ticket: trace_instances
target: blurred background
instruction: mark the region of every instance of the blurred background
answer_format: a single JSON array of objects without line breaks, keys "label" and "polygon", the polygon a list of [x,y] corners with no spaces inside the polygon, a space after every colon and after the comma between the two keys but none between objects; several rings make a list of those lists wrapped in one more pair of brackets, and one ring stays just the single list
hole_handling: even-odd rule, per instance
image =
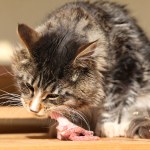
[{"label": "blurred background", "polygon": [[[25,23],[33,27],[35,27],[40,24],[40,23],[48,14],[49,13],[67,2],[70,2],[74,0],[22,0],[0,0],[0,63],[3,64],[8,64],[9,62],[10,55],[12,50],[11,46],[16,44],[18,40],[17,37],[16,31],[18,22],[19,23]],[[132,15],[136,17],[138,19],[139,23],[143,28],[148,35],[150,35],[150,30],[149,26],[150,22],[149,16],[150,12],[149,6],[150,8],[150,0],[112,0],[127,5],[130,10]],[[93,1],[95,0],[91,0],[89,1]]]},{"label": "blurred background", "polygon": [[[27,24],[32,27],[36,27],[40,24],[42,20],[44,20],[47,15],[54,10],[67,2],[70,2],[74,0],[0,0],[0,94],[5,94],[3,90],[7,92],[13,92],[17,93],[17,91],[15,87],[15,82],[10,72],[10,64],[11,64],[10,60],[12,52],[14,48],[13,47],[17,44],[18,40],[17,33],[16,35],[17,25],[19,23],[23,23]],[[0,132],[5,132],[9,131],[13,132],[21,130],[19,131],[23,132],[22,128],[17,127],[20,126],[33,126],[33,128],[24,128],[25,131],[29,131],[26,129],[31,129],[37,131],[47,130],[46,129],[46,128],[41,128],[41,121],[41,119],[39,123],[38,120],[31,116],[19,109],[19,114],[14,112],[16,112],[17,111],[8,111],[8,110],[4,108],[0,108]],[[149,28],[150,22],[149,16],[150,12],[150,0],[112,0],[122,4],[126,4],[130,10],[132,16],[136,17],[139,23],[147,34],[149,37],[150,35],[150,26]],[[0,105],[4,105],[9,103],[3,103],[4,99],[0,98]],[[46,127],[47,121],[42,120],[42,126]],[[16,118],[12,120],[8,122],[9,118]],[[22,120],[18,119],[20,115],[20,118],[25,118]],[[13,125],[10,129],[10,124]],[[95,0],[90,0],[91,2]]]},{"label": "blurred background", "polygon": [[[17,42],[18,41],[16,31],[18,22],[19,23],[25,23],[33,27],[35,27],[40,24],[40,23],[48,14],[49,13],[67,2],[70,2],[74,0],[22,0],[0,0],[0,64],[5,64],[5,65],[9,64],[10,56],[10,55],[12,51],[12,45],[14,46]],[[150,11],[149,6],[150,8],[150,0],[112,0],[123,4],[125,4],[129,6],[127,7],[131,10],[131,14],[137,18],[139,22],[139,23],[143,28],[149,37],[150,33],[150,29],[149,27],[150,21],[149,17]],[[93,1],[95,0],[91,0],[89,1]]]}]

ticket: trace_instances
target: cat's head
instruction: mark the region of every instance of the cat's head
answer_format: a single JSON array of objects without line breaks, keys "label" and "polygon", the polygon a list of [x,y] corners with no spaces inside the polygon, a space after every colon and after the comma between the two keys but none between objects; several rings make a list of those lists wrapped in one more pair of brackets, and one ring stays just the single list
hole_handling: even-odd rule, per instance
[{"label": "cat's head", "polygon": [[103,53],[98,51],[104,46],[100,46],[100,41],[87,42],[86,38],[82,38],[74,33],[63,33],[59,31],[55,32],[47,33],[43,34],[39,33],[26,25],[20,24],[18,27],[18,33],[23,44],[24,48],[20,47],[15,50],[13,58],[13,67],[14,73],[16,77],[21,94],[21,100],[23,104],[26,109],[40,115],[44,115],[56,110],[65,111],[71,109],[76,109],[84,112],[84,109],[88,109],[92,107],[99,107],[104,96],[103,81],[103,77],[102,73],[105,69],[105,61],[103,57]]}]

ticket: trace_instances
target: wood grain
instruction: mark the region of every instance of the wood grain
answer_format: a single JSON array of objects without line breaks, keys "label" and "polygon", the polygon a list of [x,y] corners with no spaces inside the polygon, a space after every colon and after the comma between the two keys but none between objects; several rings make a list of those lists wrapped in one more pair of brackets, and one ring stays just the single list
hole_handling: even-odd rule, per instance
[{"label": "wood grain", "polygon": [[9,150],[35,150],[33,149],[40,150],[150,150],[150,140],[134,140],[122,138],[110,139],[102,139],[98,141],[78,142],[79,141],[61,141],[54,139],[48,139],[48,137],[44,134],[3,134],[1,135],[0,136],[0,149]]},{"label": "wood grain", "polygon": [[45,117],[38,117],[34,115],[33,114],[28,112],[25,108],[21,107],[0,107],[0,133],[29,133],[48,132],[48,129],[52,121],[49,119]]}]

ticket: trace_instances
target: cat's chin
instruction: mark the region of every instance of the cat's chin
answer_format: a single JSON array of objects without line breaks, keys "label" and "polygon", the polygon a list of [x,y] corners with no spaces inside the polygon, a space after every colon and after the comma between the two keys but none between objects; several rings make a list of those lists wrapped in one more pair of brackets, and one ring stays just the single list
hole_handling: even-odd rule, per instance
[{"label": "cat's chin", "polygon": [[47,116],[47,115],[44,110],[43,108],[42,110],[40,110],[37,114],[36,112],[36,116],[41,117]]},{"label": "cat's chin", "polygon": [[47,117],[47,113],[45,113],[44,109],[42,109],[37,113],[34,112],[29,109],[29,107],[25,107],[26,110],[30,113],[36,116],[41,117]]}]

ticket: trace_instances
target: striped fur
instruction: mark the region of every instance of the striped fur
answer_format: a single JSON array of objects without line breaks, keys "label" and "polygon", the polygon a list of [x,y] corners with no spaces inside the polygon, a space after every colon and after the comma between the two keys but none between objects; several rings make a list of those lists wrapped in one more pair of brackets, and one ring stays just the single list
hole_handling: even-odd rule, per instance
[{"label": "striped fur", "polygon": [[[98,135],[111,137],[116,136],[126,136],[131,137],[138,136],[144,138],[149,138],[150,136],[145,130],[149,130],[150,125],[149,116],[150,102],[149,98],[150,66],[150,47],[149,40],[134,18],[130,17],[128,11],[125,7],[115,3],[104,1],[99,1],[94,3],[82,2],[68,3],[50,14],[48,18],[44,23],[34,30],[25,25],[19,26],[18,31],[21,39],[25,45],[17,48],[14,54],[13,62],[12,66],[21,92],[21,99],[25,107],[29,110],[41,115],[47,115],[52,111],[59,111],[67,115],[73,121],[80,125],[81,118],[86,117],[92,130]],[[142,122],[139,126],[133,125],[141,121]],[[80,112],[80,116],[76,115]],[[141,119],[145,116],[145,120]],[[146,129],[142,126],[146,125]],[[95,45],[91,46],[93,42]]]}]

